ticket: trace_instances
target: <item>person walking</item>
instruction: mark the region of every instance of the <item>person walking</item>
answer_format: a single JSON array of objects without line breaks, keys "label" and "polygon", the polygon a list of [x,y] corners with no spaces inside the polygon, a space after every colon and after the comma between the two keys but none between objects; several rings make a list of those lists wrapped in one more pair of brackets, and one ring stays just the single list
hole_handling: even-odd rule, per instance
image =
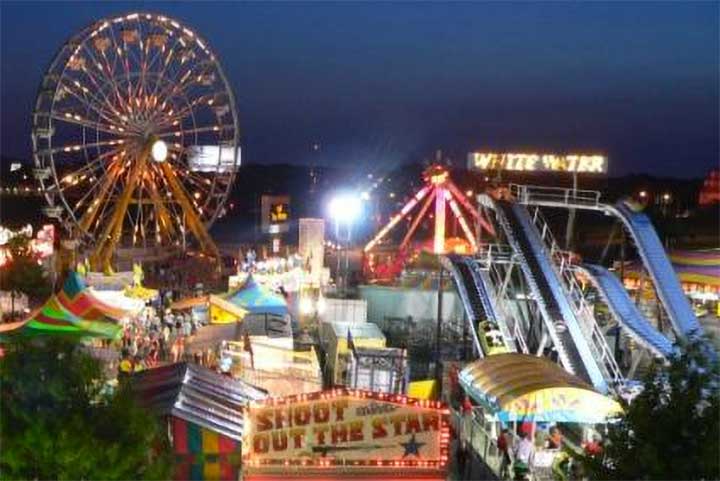
[{"label": "person walking", "polygon": [[497,440],[497,446],[501,456],[500,473],[500,479],[507,479],[509,476],[509,470],[511,462],[510,451],[510,446],[511,442],[508,428],[503,428],[500,433]]},{"label": "person walking", "polygon": [[527,479],[532,471],[535,451],[533,443],[530,439],[528,432],[525,430],[520,431],[520,441],[513,447],[513,455],[514,459],[513,468],[516,480]]}]

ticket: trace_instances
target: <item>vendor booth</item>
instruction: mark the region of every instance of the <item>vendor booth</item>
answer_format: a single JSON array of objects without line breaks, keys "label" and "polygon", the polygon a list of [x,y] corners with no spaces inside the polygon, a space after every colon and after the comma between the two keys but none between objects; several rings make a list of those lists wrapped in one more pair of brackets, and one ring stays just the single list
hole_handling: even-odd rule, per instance
[{"label": "vendor booth", "polygon": [[222,376],[206,368],[192,364],[180,363],[147,370],[134,374],[131,380],[132,386],[142,404],[167,419],[168,428],[175,457],[175,472],[173,480],[215,480],[232,481],[237,480],[241,464],[241,443],[245,425],[245,412],[249,402],[263,399],[267,396],[264,391],[241,381]]},{"label": "vendor booth", "polygon": [[464,410],[463,414],[456,413],[456,421],[462,442],[467,442],[483,460],[495,476],[499,475],[502,456],[496,445],[500,427],[512,427],[511,432],[516,433],[519,427],[528,428],[531,438],[536,444],[535,475],[548,475],[555,456],[559,454],[559,449],[544,449],[542,436],[550,434],[540,429],[559,424],[564,426],[579,425],[578,430],[584,433],[588,427],[610,422],[623,411],[620,405],[614,400],[595,391],[593,387],[546,358],[516,353],[505,353],[486,357],[470,364],[459,372],[459,384],[476,406],[470,411]]},{"label": "vendor booth", "polygon": [[190,310],[197,309],[208,313],[208,320],[210,324],[228,324],[237,322],[243,320],[249,311],[240,307],[219,296],[210,294],[210,295],[199,296],[182,299],[171,304],[170,308],[173,310]]}]

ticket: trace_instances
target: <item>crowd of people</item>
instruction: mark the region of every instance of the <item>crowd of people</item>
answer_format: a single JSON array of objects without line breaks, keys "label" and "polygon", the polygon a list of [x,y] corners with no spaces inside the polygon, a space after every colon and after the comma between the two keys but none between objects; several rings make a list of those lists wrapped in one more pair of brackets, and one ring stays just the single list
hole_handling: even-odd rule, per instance
[{"label": "crowd of people", "polygon": [[[564,481],[583,479],[581,464],[571,456],[562,432],[557,425],[541,427],[530,422],[522,422],[517,425],[517,431],[513,431],[506,427],[501,429],[495,441],[500,460],[499,471],[499,479],[525,480],[536,479],[552,479],[556,481]],[[467,396],[457,404],[457,409],[461,414],[458,436],[457,462],[460,479],[467,479],[465,475],[472,456],[468,440],[470,426],[476,414],[476,408]],[[599,433],[595,433],[590,440],[582,443],[580,447],[585,455],[591,457],[602,456],[604,451],[603,440]],[[540,462],[540,452],[544,460]],[[543,476],[537,476],[542,472]]]},{"label": "crowd of people", "polygon": [[121,360],[119,364],[119,376],[122,377],[138,371],[156,366],[161,362],[173,363],[186,359],[185,347],[203,323],[189,312],[175,313],[164,307],[146,306],[133,321],[124,326],[121,342]]}]

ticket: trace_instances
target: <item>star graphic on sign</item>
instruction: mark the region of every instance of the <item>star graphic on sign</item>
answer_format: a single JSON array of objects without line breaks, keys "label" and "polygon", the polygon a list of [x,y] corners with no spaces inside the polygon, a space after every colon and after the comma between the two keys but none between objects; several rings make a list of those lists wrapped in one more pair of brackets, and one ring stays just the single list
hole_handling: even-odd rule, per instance
[{"label": "star graphic on sign", "polygon": [[405,450],[405,451],[402,457],[404,458],[409,455],[414,455],[420,457],[419,448],[427,443],[421,442],[417,442],[414,434],[413,433],[409,441],[405,443],[399,443]]}]

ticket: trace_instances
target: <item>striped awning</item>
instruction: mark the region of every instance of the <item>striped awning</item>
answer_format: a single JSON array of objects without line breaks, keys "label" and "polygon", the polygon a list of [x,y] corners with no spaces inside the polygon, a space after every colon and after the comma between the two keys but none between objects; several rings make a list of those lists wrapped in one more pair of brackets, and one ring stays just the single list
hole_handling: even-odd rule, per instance
[{"label": "striped awning", "polygon": [[460,383],[469,395],[477,402],[484,406],[500,420],[505,422],[520,421],[594,423],[604,422],[622,411],[620,405],[612,399],[601,394],[579,378],[567,372],[556,364],[545,358],[515,353],[493,355],[474,362],[463,369],[459,376]]}]

